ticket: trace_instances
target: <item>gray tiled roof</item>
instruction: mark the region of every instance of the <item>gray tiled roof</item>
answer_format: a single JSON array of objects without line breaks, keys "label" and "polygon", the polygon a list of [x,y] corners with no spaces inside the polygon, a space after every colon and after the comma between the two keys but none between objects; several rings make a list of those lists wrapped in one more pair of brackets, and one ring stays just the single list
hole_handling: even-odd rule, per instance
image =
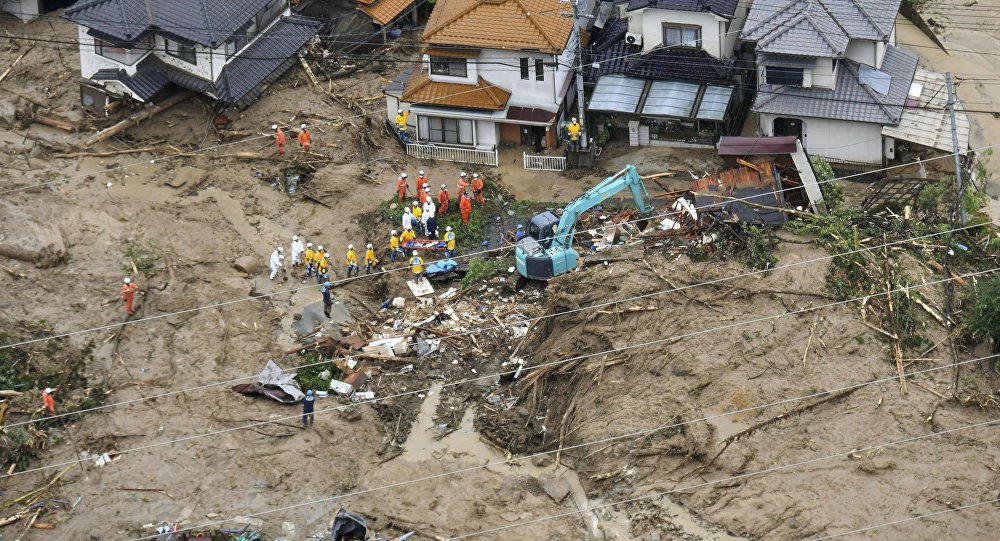
[{"label": "gray tiled roof", "polygon": [[95,33],[123,42],[133,42],[141,38],[146,32],[155,29],[207,46],[217,46],[225,42],[267,4],[267,0],[81,0],[63,12],[63,17],[73,22],[92,29]]},{"label": "gray tiled roof", "polygon": [[757,64],[761,66],[771,66],[791,68],[811,68],[815,66],[816,62],[816,57],[810,56],[800,56],[760,53],[757,56]]},{"label": "gray tiled roof", "polygon": [[738,2],[737,0],[628,0],[627,11],[636,10],[646,8],[669,10],[703,12],[711,12],[727,18],[733,18]]},{"label": "gray tiled roof", "polygon": [[842,56],[850,39],[886,41],[891,33],[901,0],[757,0],[752,4],[742,34],[743,40],[757,42],[757,52],[834,57]]},{"label": "gray tiled roof", "polygon": [[788,115],[795,117],[814,117],[892,125],[899,122],[906,99],[916,69],[917,55],[893,46],[888,46],[880,69],[891,76],[889,91],[885,96],[860,83],[858,77],[859,64],[851,60],[840,60],[835,89],[807,88],[777,85],[760,85],[753,108],[753,112]]},{"label": "gray tiled roof", "polygon": [[101,69],[90,78],[94,80],[114,80],[119,82],[130,90],[140,99],[147,101],[167,86],[171,81],[164,70],[160,68],[155,56],[150,55],[138,65],[135,75],[129,76],[124,69],[117,70],[113,69]]}]

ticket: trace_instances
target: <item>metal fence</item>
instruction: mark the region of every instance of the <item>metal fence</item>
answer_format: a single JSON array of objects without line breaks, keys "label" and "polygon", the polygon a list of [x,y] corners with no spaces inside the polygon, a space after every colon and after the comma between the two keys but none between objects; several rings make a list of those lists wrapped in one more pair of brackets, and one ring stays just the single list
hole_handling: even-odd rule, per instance
[{"label": "metal fence", "polygon": [[566,168],[566,158],[562,156],[530,155],[524,152],[523,159],[524,169],[528,170],[549,171],[564,171]]},{"label": "metal fence", "polygon": [[406,153],[410,156],[423,159],[429,159],[494,166],[499,166],[498,153],[497,149],[489,150],[482,150],[440,146],[430,144],[406,143]]}]

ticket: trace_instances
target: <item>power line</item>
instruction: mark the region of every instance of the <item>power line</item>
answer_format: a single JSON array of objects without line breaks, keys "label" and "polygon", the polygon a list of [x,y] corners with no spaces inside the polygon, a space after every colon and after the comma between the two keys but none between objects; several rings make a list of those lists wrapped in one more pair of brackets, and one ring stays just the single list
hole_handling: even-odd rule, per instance
[{"label": "power line", "polygon": [[[656,297],[665,294],[688,290],[778,271],[863,252],[881,249],[892,246],[954,233],[964,230],[995,223],[995,220],[983,224],[967,225],[959,228],[893,241],[878,245],[786,264],[767,269],[763,269],[686,285],[600,303],[594,303],[587,306],[550,313],[522,320],[530,324],[541,320],[633,301]],[[251,375],[234,379],[222,381],[181,389],[177,389],[157,394],[60,414],[43,418],[5,424],[6,429],[104,410],[119,406],[128,405],[225,385],[229,385],[256,377]],[[498,329],[505,329],[507,325],[493,325],[470,331],[445,334],[440,338],[456,338]],[[326,364],[329,360],[322,360],[311,363],[297,365],[293,368],[299,369]],[[610,226],[603,226],[597,229],[602,229]]]},{"label": "power line", "polygon": [[887,527],[924,519],[949,513],[957,512],[986,505],[995,504],[1000,503],[1000,497],[994,499],[968,504],[924,514],[905,518],[874,525],[821,537],[813,538],[813,541],[820,541],[832,539],[854,534],[863,533]]}]

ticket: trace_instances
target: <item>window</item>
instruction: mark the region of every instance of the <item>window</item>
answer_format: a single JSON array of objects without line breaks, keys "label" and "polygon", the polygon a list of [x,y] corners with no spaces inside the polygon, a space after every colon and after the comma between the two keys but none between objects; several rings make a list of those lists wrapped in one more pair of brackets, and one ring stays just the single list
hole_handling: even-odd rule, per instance
[{"label": "window", "polygon": [[191,64],[197,64],[197,57],[195,51],[194,45],[185,44],[175,41],[169,39],[165,39],[165,52],[169,55],[175,57]]},{"label": "window", "polygon": [[99,39],[95,39],[95,53],[99,55],[123,64],[129,65],[133,64],[147,53],[149,49],[148,40],[141,42],[132,48],[127,48],[119,47],[111,43]]},{"label": "window", "polygon": [[227,59],[235,55],[237,48],[237,44],[235,39],[225,42],[225,56]]},{"label": "window", "polygon": [[535,77],[536,81],[544,81],[544,64],[542,59],[535,59]]},{"label": "window", "polygon": [[472,136],[473,124],[472,120],[431,117],[420,115],[418,119],[418,128],[421,139],[439,143],[469,145],[473,144]]},{"label": "window", "polygon": [[462,58],[440,57],[431,57],[430,66],[431,74],[467,78],[467,64],[466,59]]},{"label": "window", "polygon": [[520,58],[520,75],[522,80],[529,80],[529,58]]},{"label": "window", "polygon": [[789,68],[785,67],[765,66],[765,82],[768,84],[780,85],[803,86],[803,76],[804,70],[801,68]]},{"label": "window", "polygon": [[663,44],[669,46],[696,47],[701,47],[701,28],[698,26],[685,26],[679,25],[663,24]]}]

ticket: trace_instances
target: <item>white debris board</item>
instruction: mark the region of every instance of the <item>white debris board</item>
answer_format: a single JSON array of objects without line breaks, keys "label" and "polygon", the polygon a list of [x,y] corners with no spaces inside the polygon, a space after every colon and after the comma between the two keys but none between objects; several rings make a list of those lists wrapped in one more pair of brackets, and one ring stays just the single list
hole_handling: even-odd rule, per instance
[{"label": "white debris board", "polygon": [[408,280],[406,283],[415,297],[421,297],[433,294],[434,292],[434,288],[426,277],[421,277],[416,280]]}]

